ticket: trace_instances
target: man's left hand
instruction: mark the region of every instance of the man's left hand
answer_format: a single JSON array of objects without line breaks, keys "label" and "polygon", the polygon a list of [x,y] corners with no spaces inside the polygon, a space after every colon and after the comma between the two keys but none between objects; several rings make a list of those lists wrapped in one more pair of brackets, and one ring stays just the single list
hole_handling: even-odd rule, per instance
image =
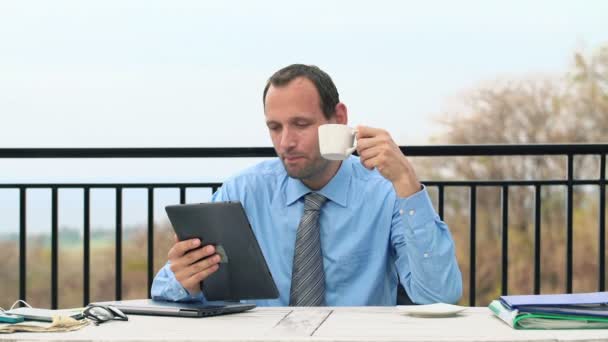
[{"label": "man's left hand", "polygon": [[407,197],[417,192],[421,189],[421,185],[417,178],[414,170],[410,163],[387,131],[380,129],[363,126],[357,126],[357,151],[360,157],[362,164],[368,169],[376,168],[385,178],[392,182],[396,192],[399,197]]}]

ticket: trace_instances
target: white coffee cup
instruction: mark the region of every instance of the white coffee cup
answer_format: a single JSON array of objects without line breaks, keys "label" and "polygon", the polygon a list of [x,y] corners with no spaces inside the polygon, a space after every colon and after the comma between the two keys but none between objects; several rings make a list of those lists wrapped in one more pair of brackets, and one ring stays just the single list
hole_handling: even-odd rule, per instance
[{"label": "white coffee cup", "polygon": [[346,125],[338,124],[326,124],[319,126],[318,130],[320,154],[324,158],[330,160],[343,160],[349,157],[356,150],[356,138],[357,130]]}]

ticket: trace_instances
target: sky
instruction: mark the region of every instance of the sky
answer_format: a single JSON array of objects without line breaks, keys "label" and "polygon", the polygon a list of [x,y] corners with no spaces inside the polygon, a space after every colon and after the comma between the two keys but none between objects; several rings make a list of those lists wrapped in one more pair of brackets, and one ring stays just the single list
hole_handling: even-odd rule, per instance
[{"label": "sky", "polygon": [[[266,79],[278,69],[292,63],[316,64],[331,75],[349,112],[349,123],[387,128],[399,145],[424,144],[441,129],[434,120],[467,90],[481,83],[501,78],[517,78],[532,74],[558,74],[570,67],[575,50],[588,51],[608,41],[608,1],[520,1],[344,1],[310,0],[305,2],[281,1],[143,1],[121,0],[89,1],[57,1],[0,0],[0,147],[199,147],[272,146],[264,123],[261,96]],[[256,160],[216,161],[185,160],[89,161],[56,160],[0,160],[0,182],[127,181],[218,181]],[[12,195],[0,192],[1,209],[5,211],[14,206]],[[46,211],[47,195],[41,194],[39,206],[33,194],[31,207]]]}]

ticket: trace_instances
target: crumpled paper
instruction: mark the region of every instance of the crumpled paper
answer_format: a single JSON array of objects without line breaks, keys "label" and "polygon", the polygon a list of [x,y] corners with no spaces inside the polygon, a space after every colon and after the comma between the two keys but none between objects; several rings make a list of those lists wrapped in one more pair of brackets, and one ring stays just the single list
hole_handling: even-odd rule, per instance
[{"label": "crumpled paper", "polygon": [[68,316],[54,316],[52,323],[32,321],[27,321],[11,324],[0,324],[0,333],[30,332],[63,332],[79,330],[90,323],[90,321],[86,319],[77,320]]}]

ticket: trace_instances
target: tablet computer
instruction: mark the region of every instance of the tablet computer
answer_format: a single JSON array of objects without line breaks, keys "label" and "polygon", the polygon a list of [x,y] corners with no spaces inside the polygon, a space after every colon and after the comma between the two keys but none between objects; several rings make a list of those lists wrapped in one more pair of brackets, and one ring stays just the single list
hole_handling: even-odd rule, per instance
[{"label": "tablet computer", "polygon": [[204,317],[222,315],[242,312],[250,310],[257,306],[254,304],[237,304],[215,305],[204,304],[199,302],[176,302],[160,301],[149,299],[138,299],[134,300],[113,301],[93,303],[99,305],[112,305],[127,314],[163,316],[194,317]]},{"label": "tablet computer", "polygon": [[247,299],[271,299],[278,298],[279,294],[276,286],[244,210],[240,202],[211,202],[195,204],[173,205],[166,206],[166,212],[177,236],[180,241],[195,238],[202,240],[201,246],[214,245],[221,258],[219,269],[202,282],[201,289],[207,300],[214,300],[235,301]]}]

